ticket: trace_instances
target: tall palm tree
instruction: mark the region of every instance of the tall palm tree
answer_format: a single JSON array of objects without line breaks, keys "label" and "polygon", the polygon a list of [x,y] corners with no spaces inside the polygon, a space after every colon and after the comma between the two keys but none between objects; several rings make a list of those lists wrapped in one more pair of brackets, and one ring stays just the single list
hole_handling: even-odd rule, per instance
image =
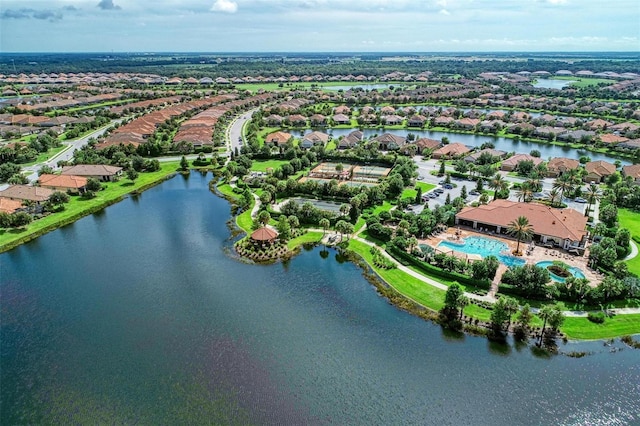
[{"label": "tall palm tree", "polygon": [[553,188],[549,193],[548,199],[550,202],[552,207],[556,206],[558,203],[561,195],[559,189],[555,188]]},{"label": "tall palm tree", "polygon": [[559,190],[561,195],[561,202],[565,198],[565,194],[573,191],[574,187],[573,179],[572,179],[571,175],[567,173],[568,174],[564,174],[557,178],[553,184],[553,188]]},{"label": "tall palm tree", "polygon": [[527,180],[526,182],[522,183],[521,187],[520,188],[516,193],[517,196],[519,201],[530,202],[533,196],[533,189]]},{"label": "tall palm tree", "polygon": [[493,200],[496,200],[498,192],[503,190],[508,189],[508,183],[500,173],[496,173],[491,179],[489,182],[488,186],[494,190],[494,195]]},{"label": "tall palm tree", "polygon": [[588,202],[587,208],[585,212],[585,216],[588,217],[591,210],[591,206],[595,203],[600,200],[602,194],[597,185],[591,183],[587,188],[584,194]]},{"label": "tall palm tree", "polygon": [[517,243],[516,254],[519,253],[519,245],[521,240],[525,240],[531,238],[534,231],[533,226],[529,222],[528,218],[524,216],[519,216],[517,219],[509,223],[507,229],[507,233],[513,235],[517,239]]}]

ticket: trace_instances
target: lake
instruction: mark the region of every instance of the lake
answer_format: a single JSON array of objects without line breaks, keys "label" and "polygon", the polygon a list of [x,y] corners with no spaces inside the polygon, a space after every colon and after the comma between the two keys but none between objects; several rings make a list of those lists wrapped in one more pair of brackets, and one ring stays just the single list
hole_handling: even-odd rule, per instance
[{"label": "lake", "polygon": [[538,88],[552,89],[556,89],[560,90],[576,82],[577,81],[569,80],[547,79],[540,78],[533,83],[533,87]]},{"label": "lake", "polygon": [[[422,137],[439,140],[446,136],[451,143],[458,142],[477,148],[487,141],[493,143],[496,149],[507,152],[528,153],[535,149],[541,153],[541,158],[547,161],[552,158],[559,157],[578,159],[584,155],[590,157],[592,161],[604,160],[613,163],[618,160],[624,165],[633,164],[631,161],[606,154],[576,149],[571,147],[519,140],[495,136],[470,134],[413,129],[363,129],[364,137],[369,138],[385,133],[389,133],[405,137],[410,133],[415,134],[417,139]],[[334,139],[347,135],[355,129],[334,128],[305,130],[305,134],[315,130],[319,130],[331,134]]]},{"label": "lake", "polygon": [[583,358],[536,356],[529,347],[495,345],[480,337],[450,336],[438,326],[392,307],[362,276],[361,271],[333,251],[319,247],[304,251],[289,262],[266,265],[245,264],[232,256],[228,225],[230,205],[208,191],[209,176],[193,173],[188,178],[179,175],[143,193],[1,255],[0,424],[205,424],[470,424],[479,425],[550,424],[628,424],[640,422],[640,352],[615,343],[610,348],[601,342],[568,343],[560,349],[594,352]]}]

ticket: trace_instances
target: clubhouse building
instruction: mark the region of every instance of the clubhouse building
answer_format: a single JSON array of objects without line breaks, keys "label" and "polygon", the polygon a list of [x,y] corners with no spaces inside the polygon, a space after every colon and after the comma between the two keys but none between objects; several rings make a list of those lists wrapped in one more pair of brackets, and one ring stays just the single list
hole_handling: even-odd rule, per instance
[{"label": "clubhouse building", "polygon": [[457,225],[468,226],[478,231],[493,234],[507,234],[508,225],[521,216],[526,217],[533,229],[533,240],[543,245],[548,244],[561,247],[566,250],[576,250],[583,252],[587,239],[586,225],[588,218],[577,211],[569,208],[559,209],[536,203],[520,203],[501,199],[476,207],[466,207],[457,214],[455,220]]}]

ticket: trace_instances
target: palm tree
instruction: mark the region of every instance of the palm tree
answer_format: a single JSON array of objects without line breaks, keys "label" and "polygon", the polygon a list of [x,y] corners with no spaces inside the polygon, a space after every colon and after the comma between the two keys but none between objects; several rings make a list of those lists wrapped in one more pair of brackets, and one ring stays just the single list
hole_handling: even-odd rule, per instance
[{"label": "palm tree", "polygon": [[329,227],[330,225],[330,221],[326,218],[324,218],[319,221],[319,225],[323,228],[323,238],[326,233],[326,231]]},{"label": "palm tree", "polygon": [[595,203],[600,200],[602,194],[597,185],[591,183],[584,194],[588,202],[587,208],[585,212],[585,216],[588,217],[591,210],[591,206]]},{"label": "palm tree", "polygon": [[570,174],[564,174],[557,178],[553,184],[553,188],[559,190],[561,195],[561,202],[565,198],[565,194],[574,190],[574,185],[573,180]]},{"label": "palm tree", "polygon": [[530,184],[527,181],[522,184],[520,188],[516,193],[517,196],[519,201],[530,202],[533,195],[533,189]]},{"label": "palm tree", "polygon": [[499,192],[503,190],[508,189],[508,183],[500,173],[496,173],[491,179],[489,182],[488,186],[494,190],[494,195],[493,200],[497,199],[498,192]]},{"label": "palm tree", "polygon": [[519,247],[520,241],[524,239],[528,239],[532,236],[534,231],[532,226],[529,221],[525,216],[519,216],[516,220],[509,223],[507,229],[507,233],[512,235],[516,237],[517,241],[516,256],[519,252]]},{"label": "palm tree", "polygon": [[553,188],[550,192],[548,198],[550,202],[552,207],[553,207],[558,204],[558,202],[560,198],[560,193],[559,189],[555,188]]}]

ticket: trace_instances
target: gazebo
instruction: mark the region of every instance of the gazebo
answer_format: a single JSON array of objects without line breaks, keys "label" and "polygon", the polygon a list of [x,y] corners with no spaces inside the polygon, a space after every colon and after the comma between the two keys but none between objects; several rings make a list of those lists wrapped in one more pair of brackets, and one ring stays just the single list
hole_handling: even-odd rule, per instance
[{"label": "gazebo", "polygon": [[266,227],[260,227],[251,234],[250,238],[254,243],[263,244],[268,243],[266,244],[271,244],[277,239],[278,233],[274,230],[270,228]]}]

